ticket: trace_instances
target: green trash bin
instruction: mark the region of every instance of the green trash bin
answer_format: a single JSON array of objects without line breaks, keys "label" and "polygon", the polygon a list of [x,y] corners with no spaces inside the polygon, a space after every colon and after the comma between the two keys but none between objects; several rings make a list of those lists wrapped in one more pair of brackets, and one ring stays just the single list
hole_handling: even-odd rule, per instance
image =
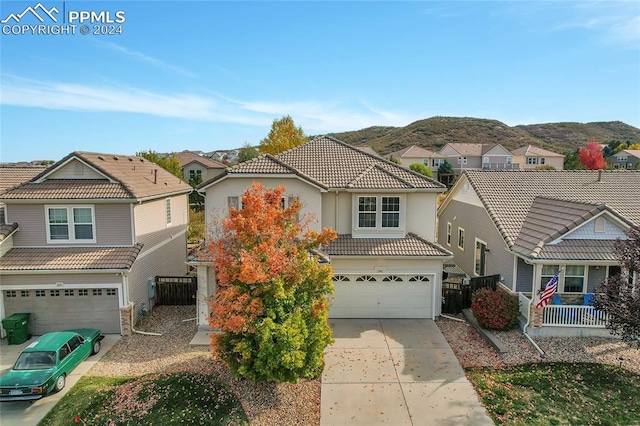
[{"label": "green trash bin", "polygon": [[7,334],[8,344],[11,345],[16,345],[21,344],[27,341],[29,337],[28,334],[28,322],[30,313],[16,313],[7,317],[2,320],[2,326],[5,330]]}]

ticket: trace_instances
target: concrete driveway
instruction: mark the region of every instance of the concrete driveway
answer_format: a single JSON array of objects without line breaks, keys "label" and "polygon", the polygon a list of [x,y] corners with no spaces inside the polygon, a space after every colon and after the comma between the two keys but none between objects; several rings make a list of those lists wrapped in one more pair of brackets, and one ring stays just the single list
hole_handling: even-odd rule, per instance
[{"label": "concrete driveway", "polygon": [[371,425],[382,424],[405,425],[493,425],[471,384],[467,379],[453,352],[433,320],[380,320],[372,319],[352,320],[330,320],[336,342],[325,351],[325,368],[322,376],[321,425]]},{"label": "concrete driveway", "polygon": [[[0,424],[7,425],[36,426],[57,403],[77,382],[121,337],[120,335],[106,335],[101,344],[101,349],[99,353],[89,357],[78,366],[67,378],[65,387],[62,391],[35,401],[18,401],[4,402],[0,403]],[[22,350],[38,337],[35,337],[20,345],[8,345],[6,339],[0,340],[0,376],[12,367]]]}]

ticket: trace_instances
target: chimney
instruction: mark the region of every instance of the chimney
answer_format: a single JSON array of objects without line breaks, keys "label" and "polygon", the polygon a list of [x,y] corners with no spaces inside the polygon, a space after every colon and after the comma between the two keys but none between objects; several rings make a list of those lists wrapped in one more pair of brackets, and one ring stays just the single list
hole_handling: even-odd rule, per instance
[{"label": "chimney", "polygon": [[600,169],[598,171],[598,180],[596,181],[601,182],[602,182],[602,175],[603,171],[604,170]]}]

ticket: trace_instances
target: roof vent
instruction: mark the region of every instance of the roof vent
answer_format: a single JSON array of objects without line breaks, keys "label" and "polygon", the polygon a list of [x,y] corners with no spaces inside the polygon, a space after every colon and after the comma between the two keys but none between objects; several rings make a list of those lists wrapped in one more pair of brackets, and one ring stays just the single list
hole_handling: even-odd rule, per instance
[{"label": "roof vent", "polygon": [[104,157],[99,155],[97,158],[103,161],[105,161]]},{"label": "roof vent", "polygon": [[118,157],[114,155],[113,158],[115,161],[118,161]]},{"label": "roof vent", "polygon": [[133,162],[133,159],[130,157],[128,157],[128,160],[131,162]]}]

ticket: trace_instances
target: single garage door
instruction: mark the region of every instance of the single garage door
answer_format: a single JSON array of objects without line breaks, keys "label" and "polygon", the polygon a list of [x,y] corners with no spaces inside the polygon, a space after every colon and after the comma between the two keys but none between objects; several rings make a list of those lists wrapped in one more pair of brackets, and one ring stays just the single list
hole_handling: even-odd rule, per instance
[{"label": "single garage door", "polygon": [[427,275],[344,275],[336,274],[334,278],[334,299],[330,309],[330,318],[433,318],[432,307],[433,275]]},{"label": "single garage door", "polygon": [[112,288],[94,289],[18,290],[3,291],[6,316],[18,312],[27,312],[31,314],[30,318],[29,333],[36,335],[41,335],[48,332],[74,328],[98,328],[104,333],[120,333],[120,322],[118,289]]}]

